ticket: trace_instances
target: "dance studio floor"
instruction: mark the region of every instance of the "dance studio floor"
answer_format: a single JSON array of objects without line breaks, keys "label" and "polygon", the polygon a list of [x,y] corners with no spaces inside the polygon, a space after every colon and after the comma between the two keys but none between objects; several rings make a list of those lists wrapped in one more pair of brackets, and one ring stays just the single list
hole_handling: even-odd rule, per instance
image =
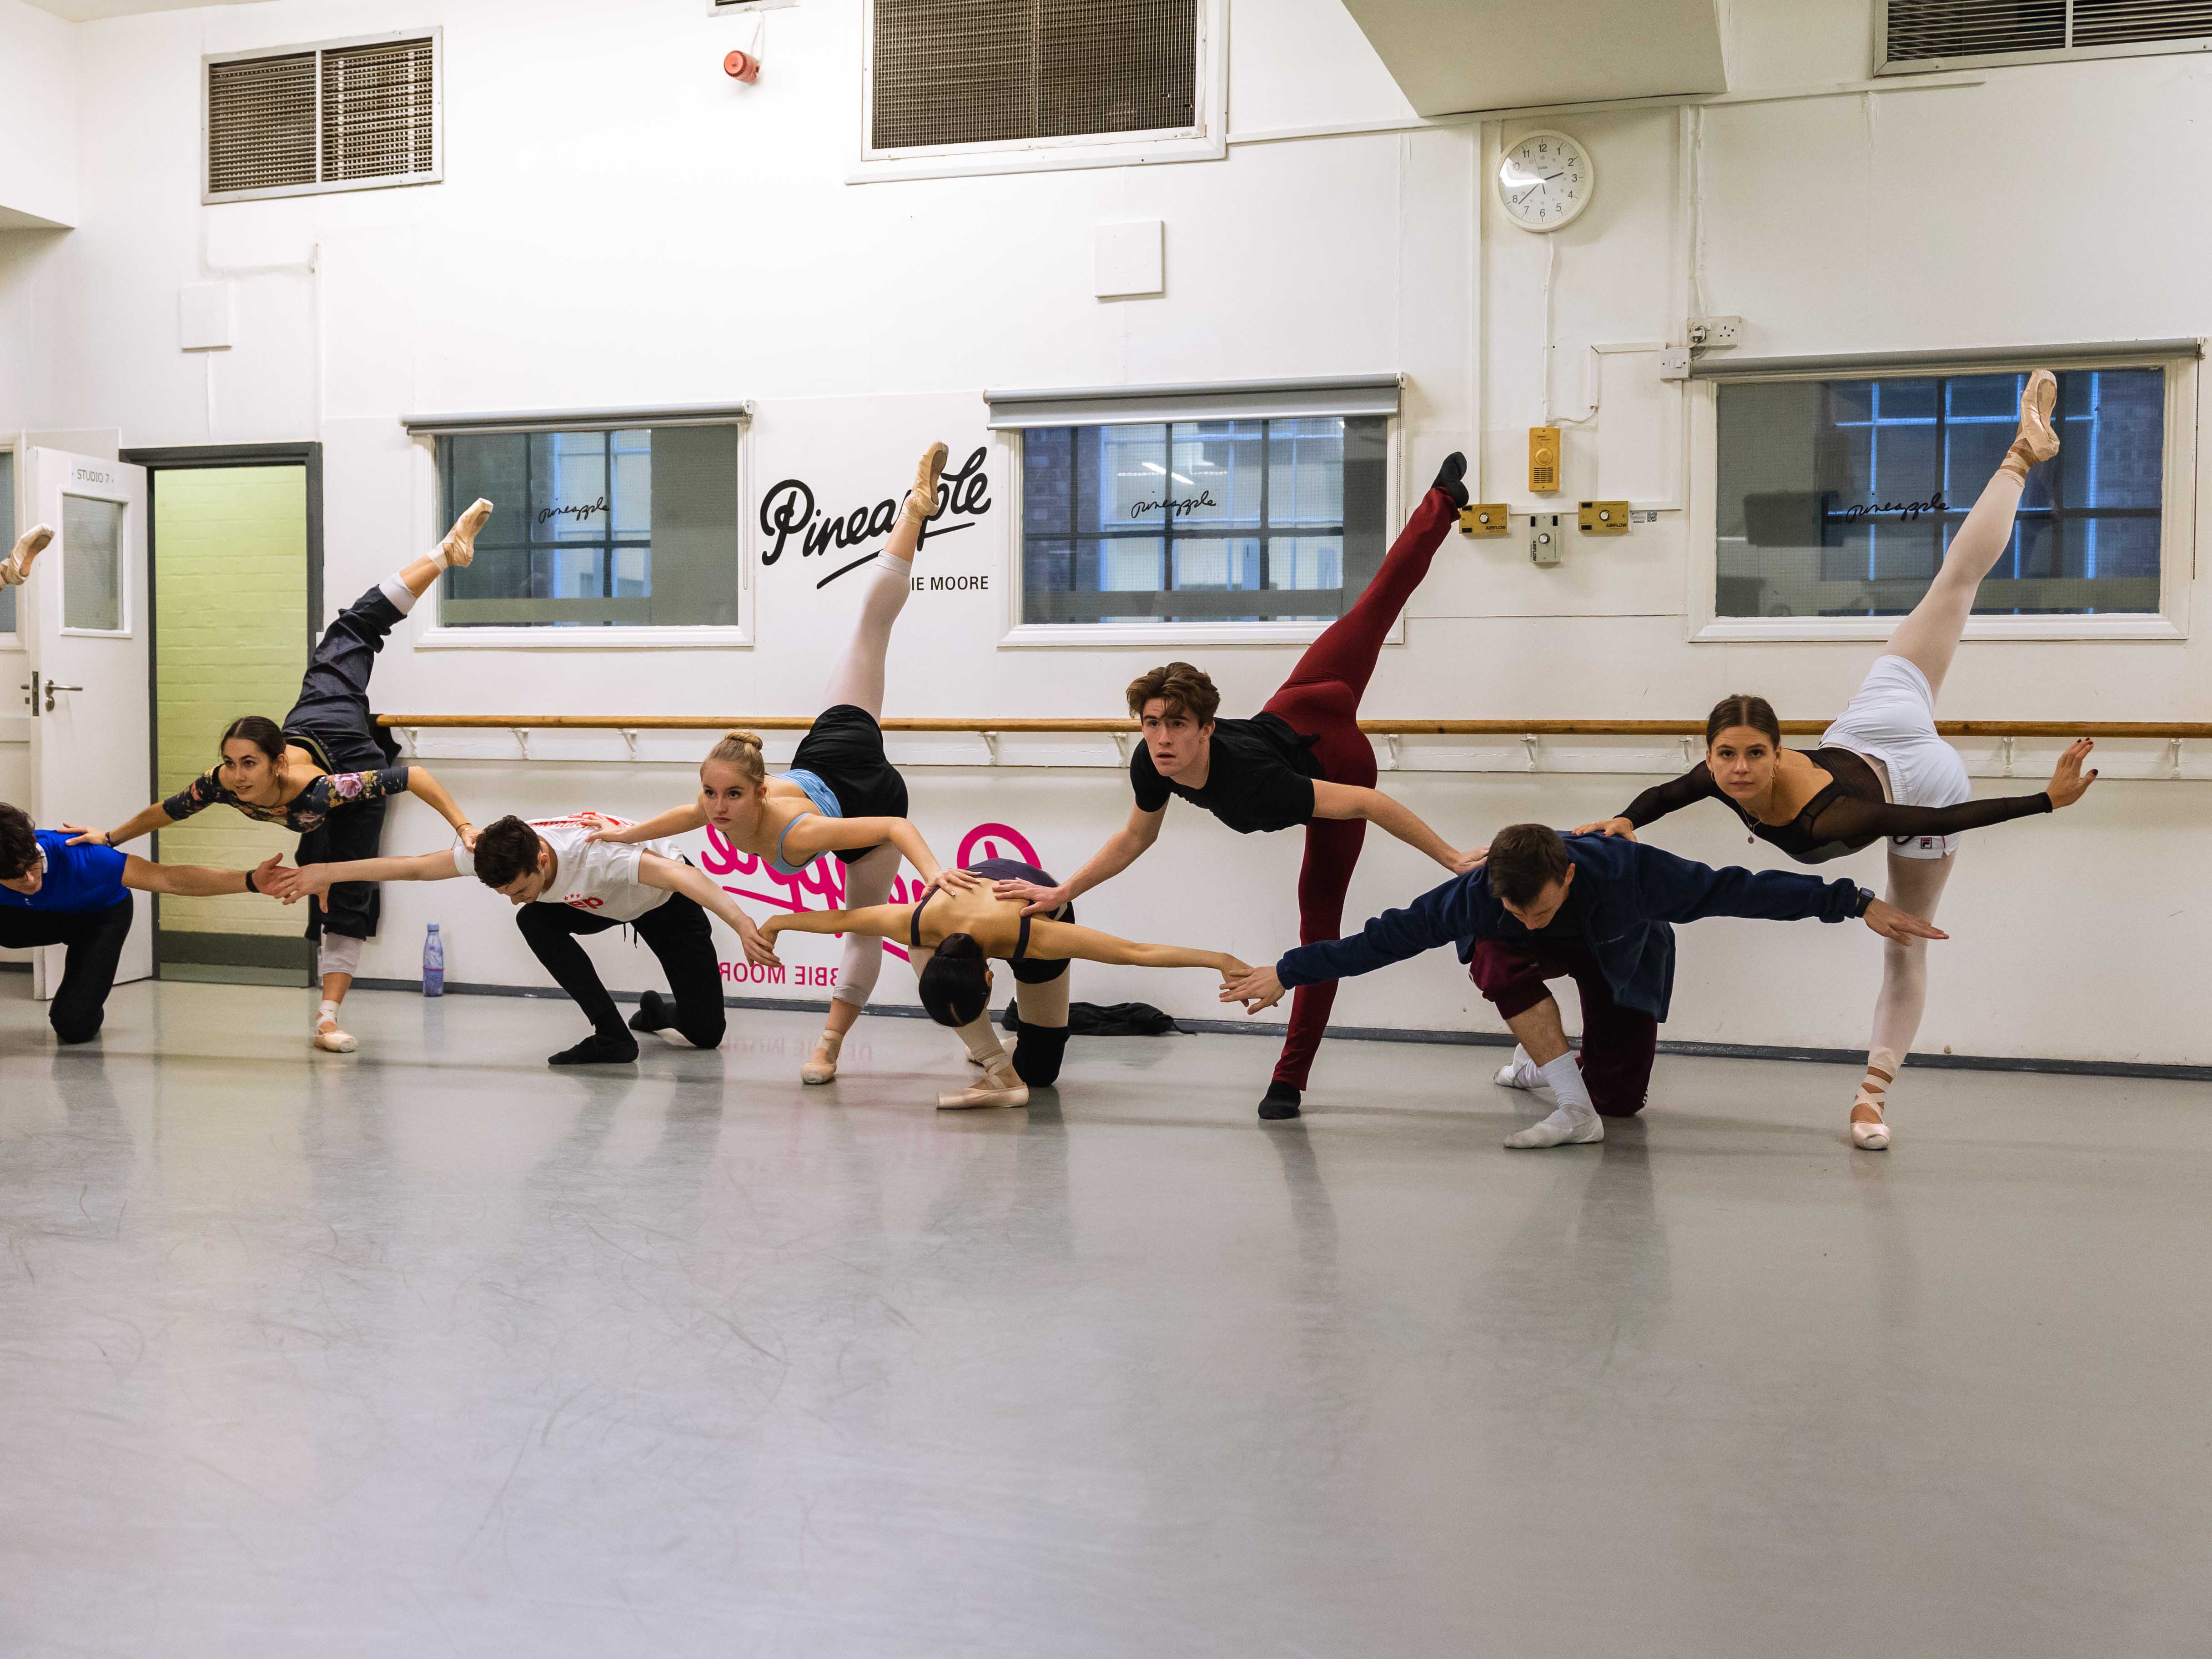
[{"label": "dance studio floor", "polygon": [[1024,1113],[939,1116],[948,1038],[911,1019],[867,1020],[834,1089],[795,1081],[811,1018],[740,1012],[721,1054],[651,1048],[635,1076],[549,1073],[541,1057],[576,1034],[556,1002],[364,994],[348,1005],[360,1055],[307,1058],[303,994],[181,983],[125,988],[95,1049],[55,1054],[19,974],[0,997],[0,1654],[43,1656],[1150,1656],[2200,1655],[2211,1626],[2212,1085],[1966,1073],[1908,1073],[1892,1154],[1852,1154],[1840,1133],[1852,1077],[1809,1066],[1663,1060],[1653,1109],[1599,1148],[1505,1154],[1524,1101],[1490,1085],[1498,1049],[1343,1043],[1327,1051],[1304,1122],[1261,1127],[1251,1113],[1273,1048],[1236,1036],[1078,1042],[1062,1088]]}]

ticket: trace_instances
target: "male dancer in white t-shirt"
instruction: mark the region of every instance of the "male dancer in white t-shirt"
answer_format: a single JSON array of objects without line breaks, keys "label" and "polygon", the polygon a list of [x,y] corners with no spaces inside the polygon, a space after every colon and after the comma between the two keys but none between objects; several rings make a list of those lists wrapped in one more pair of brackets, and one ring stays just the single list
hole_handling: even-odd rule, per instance
[{"label": "male dancer in white t-shirt", "polygon": [[[592,1022],[593,1035],[548,1060],[552,1066],[630,1063],[639,1055],[634,1031],[673,1032],[696,1048],[718,1048],[726,1029],[719,959],[705,912],[712,910],[740,934],[749,960],[772,966],[776,960],[751,921],[726,892],[683,859],[672,842],[622,844],[586,839],[609,819],[595,815],[529,822],[507,816],[483,830],[472,853],[457,846],[428,854],[312,866],[282,873],[268,887],[289,902],[343,881],[433,881],[472,874],[516,905],[518,927],[537,957]],[[617,1006],[577,939],[621,925],[629,925],[653,950],[668,976],[674,1000],[648,989],[626,1030]]]}]

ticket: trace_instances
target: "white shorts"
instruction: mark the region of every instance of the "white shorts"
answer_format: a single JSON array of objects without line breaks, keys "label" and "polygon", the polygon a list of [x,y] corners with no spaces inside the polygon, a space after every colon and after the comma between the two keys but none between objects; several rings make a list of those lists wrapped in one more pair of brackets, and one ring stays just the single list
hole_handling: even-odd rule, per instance
[{"label": "white shorts", "polygon": [[[1841,716],[1824,732],[1820,746],[1843,748],[1881,763],[1887,772],[1893,804],[1924,807],[1948,806],[1972,799],[1972,787],[1962,757],[1936,732],[1933,691],[1922,669],[1905,658],[1886,654],[1878,659]],[[1956,853],[1962,837],[1954,835],[1889,836],[1890,850],[1898,856],[1936,860]]]}]

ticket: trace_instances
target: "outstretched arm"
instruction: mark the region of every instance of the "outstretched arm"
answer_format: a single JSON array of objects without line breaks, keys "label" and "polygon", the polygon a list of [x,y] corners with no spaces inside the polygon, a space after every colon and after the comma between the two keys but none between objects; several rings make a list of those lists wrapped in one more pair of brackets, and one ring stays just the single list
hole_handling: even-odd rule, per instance
[{"label": "outstretched arm", "polygon": [[463,817],[451,794],[424,767],[410,764],[405,768],[407,777],[406,789],[433,807],[453,829],[465,847],[472,851],[477,839],[476,827]]},{"label": "outstretched arm", "polygon": [[1877,934],[1901,942],[1915,938],[1942,940],[1948,936],[1924,920],[1901,910],[1846,879],[1826,882],[1797,872],[1712,867],[1650,848],[1638,847],[1644,914],[1648,920],[1681,923],[1715,917],[1783,921],[1817,920],[1831,923],[1861,918]]},{"label": "outstretched arm", "polygon": [[118,847],[179,821],[159,802],[144,808],[125,824],[112,831],[64,823],[62,829],[74,832],[68,846],[91,844]]},{"label": "outstretched arm", "polygon": [[946,872],[916,826],[908,818],[879,817],[828,818],[816,813],[794,820],[783,839],[783,857],[793,865],[830,852],[865,850],[890,842],[921,875],[927,886],[944,884]]},{"label": "outstretched arm", "polygon": [[1571,834],[1592,833],[1634,840],[1636,830],[1667,814],[1719,793],[1707,763],[1700,761],[1681,776],[1642,791],[1620,814],[1612,818],[1576,827]]},{"label": "outstretched arm", "polygon": [[996,896],[1024,900],[1024,915],[1033,915],[1057,910],[1075,897],[1119,874],[1156,842],[1165,815],[1164,806],[1152,811],[1134,804],[1125,824],[1068,879],[1051,888],[1024,881],[1006,880],[994,884]]},{"label": "outstretched arm", "polygon": [[277,872],[268,889],[289,904],[303,897],[325,896],[332,884],[349,882],[434,881],[453,878],[460,874],[453,848],[422,854],[312,865]]},{"label": "outstretched arm", "polygon": [[282,854],[273,855],[252,872],[203,866],[161,865],[127,854],[121,880],[127,889],[179,896],[216,896],[256,891],[274,895],[274,884],[283,866]]},{"label": "outstretched arm", "polygon": [[1104,963],[1169,968],[1192,967],[1213,969],[1228,980],[1249,971],[1247,964],[1228,953],[1188,947],[1129,941],[1091,927],[1048,921],[1033,922],[1028,955],[1048,959],[1061,958],[1087,960]]},{"label": "outstretched arm", "polygon": [[1370,822],[1456,874],[1464,874],[1480,862],[1486,848],[1462,852],[1449,844],[1409,808],[1379,790],[1316,780],[1314,783],[1315,817],[1328,819],[1362,819]]},{"label": "outstretched arm", "polygon": [[706,817],[696,802],[665,811],[644,822],[627,826],[617,826],[597,813],[582,815],[600,819],[601,826],[589,833],[586,840],[625,844],[665,838],[695,831],[706,824]]},{"label": "outstretched arm", "polygon": [[639,856],[638,878],[643,884],[686,896],[720,918],[738,933],[749,963],[763,966],[779,965],[772,946],[750,916],[730,895],[693,866],[647,851]]},{"label": "outstretched arm", "polygon": [[903,939],[908,937],[913,906],[884,904],[845,910],[781,913],[771,917],[763,932],[771,941],[781,933],[789,932],[823,934],[854,933],[875,938]]}]

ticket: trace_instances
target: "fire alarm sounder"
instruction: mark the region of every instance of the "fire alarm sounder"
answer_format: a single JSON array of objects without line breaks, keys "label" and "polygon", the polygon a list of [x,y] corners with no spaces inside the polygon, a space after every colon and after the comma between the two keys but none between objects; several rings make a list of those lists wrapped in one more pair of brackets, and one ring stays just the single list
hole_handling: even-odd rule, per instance
[{"label": "fire alarm sounder", "polygon": [[758,58],[742,50],[733,50],[726,55],[724,67],[726,74],[743,83],[751,84],[757,82],[761,72],[761,64]]},{"label": "fire alarm sounder", "polygon": [[1510,532],[1510,515],[1507,505],[1503,503],[1475,503],[1462,508],[1459,514],[1459,527],[1462,533],[1474,537],[1503,537]]},{"label": "fire alarm sounder", "polygon": [[1561,429],[1555,426],[1529,428],[1528,489],[1533,495],[1557,494],[1560,488]]}]

